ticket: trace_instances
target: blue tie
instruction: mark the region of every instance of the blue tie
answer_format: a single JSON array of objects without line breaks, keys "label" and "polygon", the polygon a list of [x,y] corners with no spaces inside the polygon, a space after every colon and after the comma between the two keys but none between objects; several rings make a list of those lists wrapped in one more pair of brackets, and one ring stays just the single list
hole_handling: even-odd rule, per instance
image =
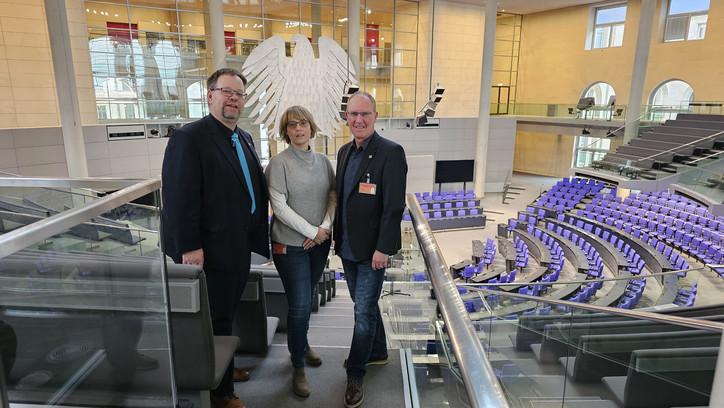
[{"label": "blue tie", "polygon": [[237,152],[247,185],[250,193],[252,205],[251,208],[251,213],[253,214],[255,210],[256,206],[254,192],[252,184],[250,177],[250,172],[246,158],[237,133],[234,133],[231,137],[234,146]]}]

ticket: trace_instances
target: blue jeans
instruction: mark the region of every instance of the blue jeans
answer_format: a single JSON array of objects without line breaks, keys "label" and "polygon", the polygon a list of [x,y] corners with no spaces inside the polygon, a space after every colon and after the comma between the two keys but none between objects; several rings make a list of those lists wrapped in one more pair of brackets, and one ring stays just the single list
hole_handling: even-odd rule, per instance
[{"label": "blue jeans", "polygon": [[345,277],[354,306],[355,321],[353,336],[347,363],[347,379],[362,380],[366,373],[366,364],[370,357],[381,357],[387,355],[386,337],[378,302],[381,292],[384,279],[385,269],[373,270],[371,266],[371,260],[361,261],[353,261],[342,258]]},{"label": "blue jeans", "polygon": [[301,368],[305,366],[305,355],[308,342],[307,335],[312,304],[312,294],[323,273],[332,240],[328,240],[307,250],[300,246],[286,246],[286,254],[273,254],[273,261],[282,281],[288,302],[287,331],[287,340],[293,368]]}]

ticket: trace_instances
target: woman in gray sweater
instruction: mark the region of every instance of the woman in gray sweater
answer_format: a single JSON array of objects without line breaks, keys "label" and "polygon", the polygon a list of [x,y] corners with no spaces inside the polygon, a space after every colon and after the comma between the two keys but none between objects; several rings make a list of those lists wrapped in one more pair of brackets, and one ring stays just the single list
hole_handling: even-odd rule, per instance
[{"label": "woman in gray sweater", "polygon": [[305,365],[318,366],[322,363],[320,356],[309,347],[307,337],[313,292],[322,275],[331,246],[330,231],[335,211],[336,199],[334,170],[328,156],[312,151],[309,141],[319,131],[310,112],[301,106],[294,106],[287,109],[282,116],[279,131],[284,141],[291,146],[271,158],[265,172],[273,212],[271,230],[273,260],[284,286],[289,307],[287,321],[287,340],[293,368],[292,381],[293,393],[306,398],[310,393],[310,387],[305,374]]}]

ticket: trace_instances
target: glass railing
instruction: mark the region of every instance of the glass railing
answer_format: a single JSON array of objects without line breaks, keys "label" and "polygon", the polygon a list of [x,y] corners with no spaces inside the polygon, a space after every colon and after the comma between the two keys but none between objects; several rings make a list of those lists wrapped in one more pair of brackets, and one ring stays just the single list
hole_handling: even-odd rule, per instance
[{"label": "glass railing", "polygon": [[599,105],[580,107],[576,104],[539,104],[518,103],[514,104],[491,104],[491,114],[495,113],[520,116],[549,117],[575,119],[612,121],[622,121],[626,119],[627,108],[625,105],[610,107],[612,106]]},{"label": "glass railing", "polygon": [[[0,197],[3,207],[0,213],[0,352],[6,396],[0,395],[11,404],[62,406],[177,406],[170,341],[167,280],[158,240],[159,202],[160,180],[137,181],[129,180],[13,178],[0,178]],[[132,202],[143,200],[143,205]]]},{"label": "glass railing", "polygon": [[719,203],[724,203],[724,159],[720,158],[721,155],[717,155],[718,160],[705,159],[698,162],[696,167],[688,167],[680,170],[679,176],[676,184],[706,196],[712,200]]},{"label": "glass railing", "polygon": [[[711,395],[721,339],[722,325],[715,322],[644,312],[601,307],[584,303],[563,302],[547,297],[530,297],[507,292],[502,287],[495,291],[474,288],[469,296],[483,305],[482,312],[471,314],[497,376],[511,405],[519,407],[555,402],[559,407],[568,404],[592,404],[586,406],[707,406]],[[567,283],[548,288],[551,293],[562,290]]]},{"label": "glass railing", "polygon": [[[440,254],[431,231],[414,194],[408,194],[407,201],[412,221],[403,221],[403,250],[392,261],[394,267],[387,270],[388,280],[394,277],[394,282],[386,283],[381,307],[388,317],[388,347],[405,349],[408,382],[411,386],[412,406],[431,407],[460,405],[476,407],[504,407],[509,406],[495,378],[492,368],[484,356],[484,352],[446,265]],[[445,350],[438,345],[448,340],[456,344],[453,349]]]},{"label": "glass railing", "polygon": [[[454,291],[449,291],[453,278],[441,258],[434,239],[417,220],[424,219],[416,208],[416,199],[412,196],[408,201],[425,269],[418,262],[401,282],[395,282],[395,288],[405,292],[383,298],[391,329],[387,335],[405,350],[413,398],[422,407],[445,406],[509,406],[514,407],[545,406],[635,406],[642,397],[652,393],[650,406],[708,405],[724,324],[681,317],[695,311],[687,306],[696,300],[697,308],[706,308],[708,301],[716,302],[716,297],[696,296],[698,282],[705,282],[704,274],[708,267],[595,280],[573,279],[559,283],[466,284],[458,279]],[[468,328],[468,318],[475,332],[474,341],[482,346],[483,358],[461,346],[460,327]],[[502,399],[482,403],[475,400],[467,382],[472,374],[474,387],[481,387],[494,396],[502,395]],[[415,273],[428,273],[432,281],[413,281]],[[465,316],[465,324],[454,327],[450,322]],[[520,295],[519,290],[526,293],[536,291],[540,296]],[[699,367],[693,361],[703,361]]]}]

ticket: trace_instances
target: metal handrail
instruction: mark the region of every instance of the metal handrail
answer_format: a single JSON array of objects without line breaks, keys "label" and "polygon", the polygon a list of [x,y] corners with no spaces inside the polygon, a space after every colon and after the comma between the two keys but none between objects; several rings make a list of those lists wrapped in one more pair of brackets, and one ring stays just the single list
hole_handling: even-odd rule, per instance
[{"label": "metal handrail", "polygon": [[448,268],[440,252],[439,248],[415,195],[407,194],[406,199],[415,232],[419,241],[421,251],[438,301],[439,309],[445,323],[456,360],[472,407],[509,407],[501,386],[489,361],[485,355],[483,348],[458,292],[456,285],[448,272]]},{"label": "metal handrail", "polygon": [[[50,186],[60,188],[89,187],[113,189],[121,188],[114,193],[84,205],[54,215],[37,222],[24,226],[7,233],[0,235],[0,259],[5,257],[49,237],[56,235],[92,218],[102,214],[156,190],[160,189],[162,181],[158,178],[141,181],[102,179],[62,179],[40,178],[0,178],[0,186],[21,187],[46,187]],[[130,182],[135,184],[129,186]]]}]

